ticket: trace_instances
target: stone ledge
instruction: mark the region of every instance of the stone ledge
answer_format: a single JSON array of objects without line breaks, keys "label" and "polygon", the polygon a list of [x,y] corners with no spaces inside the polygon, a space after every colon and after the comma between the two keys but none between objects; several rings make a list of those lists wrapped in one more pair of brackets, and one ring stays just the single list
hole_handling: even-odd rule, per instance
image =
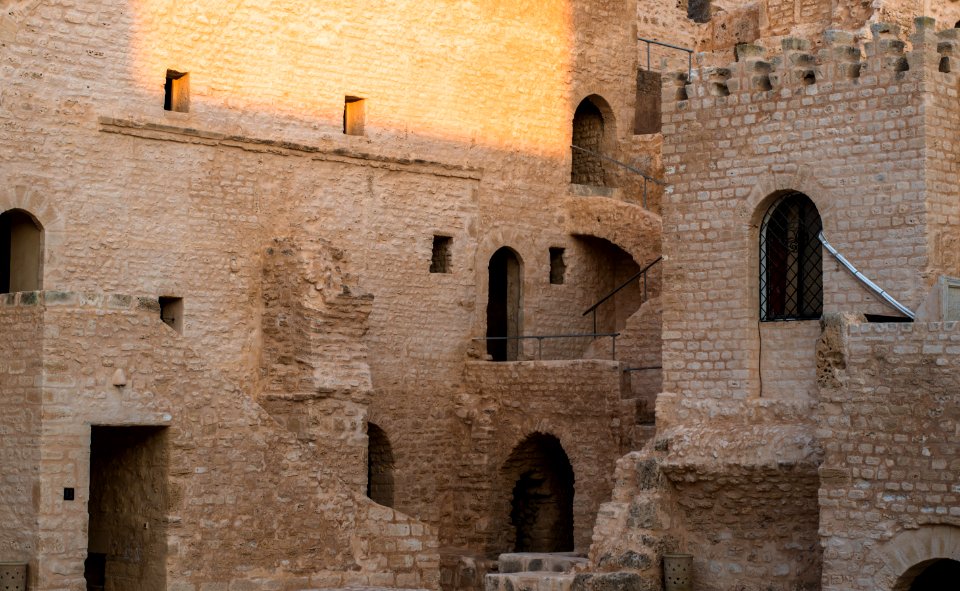
[{"label": "stone ledge", "polygon": [[342,148],[330,148],[287,141],[228,134],[182,126],[107,117],[101,116],[98,120],[101,132],[131,136],[147,139],[214,146],[235,147],[250,151],[266,152],[291,155],[307,155],[316,160],[339,162],[349,164],[439,176],[478,180],[482,179],[483,169],[475,167],[469,167],[425,160],[394,157],[359,152]]}]

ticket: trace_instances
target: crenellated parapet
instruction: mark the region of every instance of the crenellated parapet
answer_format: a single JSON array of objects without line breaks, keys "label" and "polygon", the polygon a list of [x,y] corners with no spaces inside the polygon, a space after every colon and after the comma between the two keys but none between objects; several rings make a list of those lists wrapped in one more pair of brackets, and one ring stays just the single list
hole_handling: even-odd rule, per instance
[{"label": "crenellated parapet", "polygon": [[[918,17],[908,43],[903,40],[899,24],[875,23],[870,27],[872,38],[866,41],[859,40],[854,33],[836,30],[826,31],[822,48],[814,50],[810,41],[796,38],[783,38],[779,54],[771,54],[767,48],[751,44],[741,44],[736,47],[736,61],[724,67],[702,67],[692,71],[668,75],[664,82],[663,109],[671,113],[677,103],[698,99],[737,95],[736,101],[740,103],[766,99],[768,95],[752,96],[757,94],[783,91],[816,93],[816,87],[831,91],[844,86],[891,84],[904,81],[929,79],[931,75],[948,73],[957,68],[956,62],[960,57],[960,29],[947,29],[937,33],[934,20],[927,17]],[[686,104],[679,109],[696,109],[698,105]],[[702,107],[714,104],[708,100]]]}]

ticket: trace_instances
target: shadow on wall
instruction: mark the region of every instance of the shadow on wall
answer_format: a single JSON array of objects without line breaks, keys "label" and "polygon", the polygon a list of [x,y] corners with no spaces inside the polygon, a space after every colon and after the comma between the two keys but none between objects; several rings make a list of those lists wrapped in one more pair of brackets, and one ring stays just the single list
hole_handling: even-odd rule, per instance
[{"label": "shadow on wall", "polygon": [[393,508],[395,487],[394,480],[394,457],[391,444],[385,432],[379,427],[372,423],[368,423],[368,448],[367,493],[368,498],[381,505]]}]

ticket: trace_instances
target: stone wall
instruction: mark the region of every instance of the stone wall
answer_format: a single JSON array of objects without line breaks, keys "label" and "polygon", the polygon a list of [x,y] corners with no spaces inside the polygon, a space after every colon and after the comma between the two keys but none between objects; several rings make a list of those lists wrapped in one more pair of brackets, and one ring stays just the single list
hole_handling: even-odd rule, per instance
[{"label": "stone wall", "polygon": [[[931,54],[936,43],[924,42],[908,56],[901,54],[891,31],[881,27],[864,63],[842,61],[851,37],[835,36],[831,48],[823,51],[815,68],[779,66],[771,73],[763,59],[745,54],[728,70],[706,70],[702,82],[685,88],[690,100],[666,102],[671,89],[665,89],[664,159],[676,187],[664,210],[664,251],[672,254],[664,268],[664,312],[665,390],[700,395],[758,395],[761,331],[758,325],[758,227],[772,199],[786,190],[801,191],[817,204],[827,239],[866,275],[908,306],[920,303],[933,279],[928,275],[930,220],[925,214],[931,201],[924,187],[926,119],[920,107],[923,97],[939,93],[939,81],[928,86],[921,81],[942,76]],[[825,311],[852,310],[883,314],[896,314],[853,280],[849,273],[826,255],[823,281]],[[785,41],[784,63],[804,63],[804,42]],[[698,343],[706,344],[721,357],[706,366],[696,359]],[[767,346],[786,335],[768,336],[761,356],[773,353]],[[812,70],[816,84],[806,86],[802,77]],[[810,364],[795,367],[809,380]],[[860,77],[848,78],[856,68]],[[889,144],[897,150],[880,149]]]},{"label": "stone wall", "polygon": [[619,363],[607,361],[547,361],[502,364],[474,362],[467,365],[462,392],[456,397],[461,464],[457,468],[459,484],[455,492],[455,513],[448,518],[452,538],[462,545],[474,547],[481,543],[490,556],[513,550],[512,528],[509,522],[511,492],[516,484],[501,477],[500,469],[519,443],[533,433],[550,434],[558,439],[572,466],[575,479],[573,509],[575,547],[582,551],[588,549],[597,509],[610,495],[614,464],[620,453],[621,430],[620,425],[621,367]]},{"label": "stone wall", "polygon": [[960,415],[957,392],[960,385],[960,332],[956,323],[870,324],[838,320],[833,329],[836,334],[829,349],[836,354],[822,375],[817,432],[825,453],[820,473],[820,533],[824,551],[824,589],[892,589],[898,578],[917,563],[940,557],[957,559],[960,554],[960,491],[957,486],[960,463],[956,441]]},{"label": "stone wall", "polygon": [[43,370],[41,352],[43,345],[42,308],[32,295],[21,296],[24,305],[17,305],[16,295],[0,295],[0,334],[5,335],[0,347],[0,453],[3,467],[3,477],[0,481],[0,552],[2,561],[31,563],[31,569],[36,567],[35,557],[38,547],[36,520],[38,487],[36,476],[40,460],[41,413],[42,393],[41,386]]},{"label": "stone wall", "polygon": [[[446,3],[400,2],[375,8],[315,2],[270,2],[238,7],[220,0],[147,2],[18,2],[5,11],[0,27],[6,80],[0,105],[0,211],[17,206],[35,214],[45,229],[44,285],[52,289],[184,297],[184,341],[208,367],[254,398],[355,490],[363,489],[364,422],[381,426],[394,447],[396,508],[436,525],[454,510],[459,424],[453,416],[465,360],[482,356],[474,338],[484,335],[489,257],[505,245],[519,253],[524,271],[522,329],[527,335],[589,331],[581,312],[599,297],[593,256],[578,246],[567,226],[573,111],[586,95],[599,95],[609,105],[607,154],[640,153],[657,169],[656,141],[636,143],[632,140],[637,55],[631,51],[636,33],[635,4],[621,0],[581,0],[549,4],[488,0],[451,10]],[[659,253],[658,218],[623,211],[638,207],[640,184],[618,178],[618,217],[590,216],[597,201],[578,205],[578,212],[617,237],[614,241],[640,264]],[[189,112],[164,111],[164,82],[168,70],[189,73]],[[347,96],[364,98],[364,135],[343,134],[343,112]],[[333,290],[316,300],[328,269],[343,264],[341,287],[374,300],[339,301]],[[451,237],[450,273],[430,273],[431,245],[435,235]],[[565,285],[549,284],[549,248],[566,247],[569,263]],[[352,370],[330,378],[330,366],[343,364]],[[267,254],[275,238],[284,247]],[[641,232],[627,222],[643,219]]]},{"label": "stone wall", "polygon": [[[436,530],[391,509],[379,506],[323,469],[319,455],[278,424],[247,393],[219,376],[171,329],[160,321],[156,300],[126,296],[49,292],[19,294],[17,301],[2,308],[5,321],[36,309],[46,336],[36,359],[43,364],[42,459],[31,480],[40,531],[32,586],[42,589],[78,586],[83,584],[83,564],[87,554],[87,504],[91,491],[90,449],[91,425],[165,428],[166,433],[151,465],[169,471],[165,494],[152,498],[162,506],[136,512],[134,523],[165,529],[166,587],[191,590],[215,584],[238,585],[338,586],[348,584],[408,587],[437,587],[439,578]],[[119,561],[128,574],[148,567],[129,563],[158,557],[148,548],[149,539],[127,534],[107,550],[107,571]],[[4,522],[4,536],[17,540],[30,532],[31,521]],[[64,488],[74,488],[75,500],[65,498]],[[93,477],[107,478],[110,474],[96,470]]]}]

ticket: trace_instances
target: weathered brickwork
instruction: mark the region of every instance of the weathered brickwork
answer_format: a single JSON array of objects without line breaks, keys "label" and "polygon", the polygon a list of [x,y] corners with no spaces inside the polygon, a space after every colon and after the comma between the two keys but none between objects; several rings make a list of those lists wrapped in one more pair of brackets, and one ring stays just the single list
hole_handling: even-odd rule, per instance
[{"label": "weathered brickwork", "polygon": [[[956,439],[960,416],[956,399],[960,375],[960,332],[956,323],[868,324],[846,322],[837,327],[841,338],[834,343],[841,357],[821,391],[817,432],[825,453],[820,475],[821,536],[824,548],[824,589],[889,589],[908,567],[937,556],[957,557],[945,548],[955,548],[960,539],[960,474],[960,452]],[[903,540],[937,530],[941,545],[928,541],[914,545]],[[908,557],[914,561],[906,565],[888,558],[892,553]]]},{"label": "weathered brickwork", "polygon": [[[0,330],[4,336],[0,351],[0,417],[0,453],[2,458],[3,476],[0,480],[0,518],[4,524],[20,524],[17,528],[5,527],[0,530],[0,547],[9,561],[30,562],[37,551],[36,508],[35,499],[38,492],[35,476],[41,459],[41,445],[39,433],[42,396],[41,383],[42,369],[41,356],[43,328],[41,307],[34,301],[31,306],[28,298],[27,304],[13,308],[11,312],[0,315]],[[10,294],[0,297],[0,303],[6,311],[16,297]]]},{"label": "weathered brickwork", "polygon": [[[436,587],[440,573],[435,529],[374,503],[324,470],[314,452],[277,423],[246,394],[217,375],[175,332],[160,322],[155,300],[127,296],[61,292],[25,292],[6,299],[0,310],[5,325],[33,325],[44,332],[33,357],[44,369],[35,386],[44,398],[31,432],[23,435],[37,439],[42,455],[32,473],[39,543],[30,555],[32,589],[81,588],[87,551],[86,528],[90,483],[91,425],[136,425],[157,427],[166,434],[157,467],[168,470],[165,519],[147,524],[166,529],[166,589],[203,589],[213,584],[316,587],[349,584],[422,588]],[[148,538],[117,536],[106,546],[93,536],[97,552],[108,546],[107,560],[139,569],[152,559]],[[63,488],[75,488],[76,500],[65,500]],[[109,348],[88,347],[91,340],[113,343]]]},{"label": "weathered brickwork", "polygon": [[[590,557],[597,569],[634,571],[650,581],[660,578],[660,555],[675,550],[693,553],[696,589],[892,589],[923,569],[923,560],[960,555],[951,516],[958,503],[952,488],[953,425],[950,411],[957,372],[948,347],[955,327],[941,324],[866,324],[862,315],[903,316],[864,287],[823,250],[823,317],[859,318],[855,325],[841,329],[820,320],[760,322],[760,227],[773,200],[791,191],[802,192],[816,203],[826,238],[865,274],[906,305],[929,316],[940,313],[925,303],[939,276],[957,274],[951,250],[940,245],[955,235],[957,212],[953,144],[944,140],[954,129],[956,84],[949,64],[957,33],[920,18],[909,36],[895,25],[873,24],[870,41],[859,47],[853,34],[827,31],[819,51],[806,41],[783,39],[782,54],[771,56],[758,46],[738,46],[738,62],[722,67],[702,66],[689,83],[685,75],[664,78],[663,162],[672,184],[663,204],[663,392],[657,396],[657,434],[641,453],[622,459],[612,502],[601,508]],[[884,424],[882,418],[895,410],[897,388],[917,399]],[[812,24],[801,3],[791,3],[802,25]],[[850,471],[867,470],[868,479],[855,482]],[[889,345],[859,345],[861,339],[890,341]],[[925,440],[941,447],[923,452]]]},{"label": "weathered brickwork", "polygon": [[[500,471],[510,454],[525,437],[535,433],[546,433],[557,437],[573,468],[576,495],[573,503],[574,545],[580,552],[588,549],[597,508],[609,496],[614,465],[621,452],[619,421],[621,373],[620,363],[608,361],[546,362],[525,362],[504,372],[489,364],[477,362],[469,363],[466,369],[463,392],[457,398],[456,415],[460,421],[461,465],[456,468],[460,490],[454,497],[459,509],[449,518],[459,544],[470,547],[481,541],[492,556],[510,550],[513,540],[510,522],[510,483],[502,481]],[[487,520],[474,521],[470,516],[488,505],[494,508]],[[466,529],[473,523],[481,524],[480,528]]]},{"label": "weathered brickwork", "polygon": [[[438,585],[434,549],[456,544],[465,556],[485,552],[494,508],[475,503],[517,442],[507,412],[484,427],[484,452],[461,478],[464,427],[457,412],[481,412],[480,382],[464,382],[465,364],[484,364],[486,323],[491,255],[505,245],[518,253],[522,275],[521,331],[526,334],[587,333],[594,326],[581,312],[660,252],[659,216],[642,208],[642,182],[604,160],[602,187],[571,188],[573,113],[588,95],[604,103],[601,148],[607,157],[638,163],[660,178],[659,136],[634,138],[636,56],[636,6],[621,0],[590,0],[549,4],[488,0],[453,10],[441,3],[404,2],[375,7],[302,2],[236,6],[216,0],[191,3],[20,1],[5,6],[0,27],[5,85],[0,102],[0,212],[17,207],[34,214],[44,229],[43,287],[73,293],[131,293],[183,299],[182,348],[190,353],[190,396],[208,407],[169,408],[170,499],[194,512],[168,512],[167,586],[236,585],[334,586],[347,583],[407,587]],[[601,356],[600,346],[579,338],[548,342],[542,352],[566,378],[544,392],[604,399],[589,422],[599,434],[578,430],[571,415],[556,425],[523,425],[559,438],[584,478],[577,481],[576,538],[584,550],[624,438],[621,365],[609,362],[602,381],[578,359]],[[31,552],[29,526],[10,526],[22,549],[9,558],[30,560],[40,586],[81,585],[86,523],[80,511],[48,531],[58,484],[45,471],[31,481],[47,498],[40,536],[56,552]],[[373,507],[358,497],[366,490],[367,423],[379,425],[393,452],[393,507],[424,522]],[[88,496],[90,434],[76,423],[50,421],[44,432],[61,431],[63,449],[72,449],[77,498]],[[123,351],[122,331],[112,329],[94,345],[76,333],[43,354],[49,360]],[[157,321],[157,331],[138,334],[156,380],[180,384],[163,354],[165,327]],[[600,316],[602,330],[621,331],[641,303],[634,285],[606,305]],[[165,111],[164,81],[173,73],[189,73],[188,109]],[[212,441],[220,424],[232,426],[219,451],[184,444],[179,425],[187,420]],[[364,99],[363,135],[342,133],[346,97]],[[450,273],[430,273],[433,236],[450,237]],[[211,528],[194,530],[191,519],[235,505],[237,538],[227,535],[226,517],[206,518]],[[566,278],[561,286],[549,283],[549,248],[565,248]],[[120,406],[108,424],[149,425],[160,419]],[[197,570],[194,561],[234,546],[248,544],[240,554]],[[409,542],[375,533],[385,518],[395,530],[422,526]],[[335,494],[306,492],[310,476],[337,483]],[[303,455],[295,460],[263,449],[272,438]],[[510,365],[492,365],[484,385],[509,380]],[[76,364],[56,373],[72,388],[85,379]],[[257,414],[245,438],[233,407]],[[218,474],[210,489],[180,483],[203,474]],[[61,391],[56,407],[66,415],[80,402]],[[532,342],[522,347],[523,364],[541,356]],[[651,184],[648,202],[656,210],[663,189]],[[253,470],[267,465],[278,469],[251,483]],[[229,494],[243,482],[251,492],[236,502]],[[533,385],[524,380],[511,395],[519,401]],[[10,493],[30,520],[22,489]],[[514,483],[497,482],[496,496],[510,495]],[[336,521],[327,508],[343,501],[344,517]],[[295,511],[310,512],[309,522],[293,527]],[[597,444],[580,453],[577,442],[592,438]],[[280,532],[253,550],[253,539]],[[273,515],[273,508],[287,505],[294,513]],[[313,500],[301,507],[288,494]]]}]

